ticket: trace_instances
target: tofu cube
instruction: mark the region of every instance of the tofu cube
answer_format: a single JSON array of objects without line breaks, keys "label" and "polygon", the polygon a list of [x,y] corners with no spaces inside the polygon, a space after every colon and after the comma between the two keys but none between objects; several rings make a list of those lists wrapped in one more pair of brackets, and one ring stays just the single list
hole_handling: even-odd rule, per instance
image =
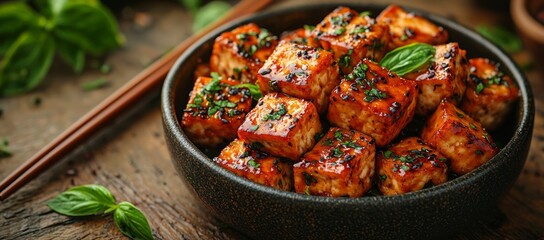
[{"label": "tofu cube", "polygon": [[381,67],[376,63],[367,59],[363,59],[363,61],[356,67],[352,73],[346,76],[338,87],[335,88],[331,94],[327,118],[333,126],[360,131],[373,137],[376,141],[377,146],[382,147],[390,143],[413,118],[416,105],[417,91],[417,87],[415,83],[404,79],[386,69]]},{"label": "tofu cube", "polygon": [[293,188],[293,172],[292,165],[288,162],[281,158],[269,155],[253,149],[245,145],[243,141],[236,139],[225,148],[221,152],[218,157],[216,157],[212,160],[224,168],[238,175],[256,183],[282,190],[291,191]]},{"label": "tofu cube", "polygon": [[416,42],[425,43],[432,45],[439,45],[447,43],[448,33],[446,30],[423,17],[413,13],[407,12],[402,8],[394,4],[390,4],[385,10],[384,9],[376,19],[379,24],[390,26],[389,27],[391,38],[388,47],[389,50]]},{"label": "tofu cube", "polygon": [[182,117],[181,125],[185,133],[195,144],[201,147],[215,147],[227,144],[237,137],[237,129],[242,123],[246,115],[251,110],[252,98],[250,91],[244,88],[234,88],[233,86],[239,84],[239,81],[225,79],[215,76],[215,78],[203,77],[199,77],[196,81],[193,89],[189,96],[189,100]]},{"label": "tofu cube", "polygon": [[282,41],[267,60],[263,66],[259,71],[257,83],[264,94],[271,92],[281,92],[297,98],[302,98],[311,101],[316,107],[320,113],[324,113],[328,106],[328,99],[332,89],[338,85],[340,81],[339,76],[339,70],[331,52],[320,49],[316,49],[308,46]]},{"label": "tofu cube", "polygon": [[308,43],[308,39],[313,28],[312,26],[307,26],[306,24],[304,28],[302,28],[296,29],[292,31],[287,31],[282,33],[280,37],[280,41],[282,41],[294,43],[303,45],[307,45]]},{"label": "tofu cube", "polygon": [[239,27],[229,32],[224,32],[215,40],[210,61],[211,72],[217,72],[223,76],[235,79],[245,83],[255,83],[258,71],[273,51],[277,44],[277,37],[269,33],[269,31],[260,27],[253,23]]},{"label": "tofu cube", "polygon": [[374,140],[370,137],[354,130],[347,130],[333,127],[327,133],[318,143],[314,148],[303,156],[300,162],[294,164],[294,175],[295,191],[298,193],[304,193],[310,195],[314,195],[336,197],[359,197],[363,195],[371,188],[371,184],[374,173],[375,161],[375,151]]},{"label": "tofu cube", "polygon": [[513,104],[519,97],[519,90],[511,78],[500,71],[498,64],[484,58],[469,59],[469,77],[467,83],[467,89],[463,101],[461,105],[461,109],[473,118],[477,120],[488,130],[492,130],[497,129],[511,109]]},{"label": "tofu cube", "polygon": [[318,113],[314,105],[310,102],[306,100],[295,98],[279,93],[270,93],[259,99],[257,106],[248,113],[244,121],[238,130],[238,137],[254,148],[275,156],[283,157],[296,161],[307,151],[312,148],[316,141],[313,137],[322,131],[321,124]]},{"label": "tofu cube", "polygon": [[491,137],[482,127],[478,122],[457,108],[454,104],[443,101],[439,105],[436,111],[431,115],[423,129],[421,138],[425,142],[448,158],[450,161],[450,169],[454,174],[463,175],[475,169],[489,160],[499,151]]},{"label": "tofu cube", "polygon": [[419,87],[419,93],[416,114],[426,116],[432,114],[442,100],[447,98],[447,101],[455,104],[456,106],[460,104],[466,89],[466,81],[468,74],[468,62],[466,59],[464,50],[460,49],[458,43],[449,43],[444,45],[434,46],[436,50],[434,60],[428,68],[418,73],[403,76],[408,79],[412,79],[416,81]]},{"label": "tofu cube", "polygon": [[446,164],[447,158],[422,142],[418,137],[411,137],[402,140],[387,150],[377,154],[376,159],[376,168],[378,181],[378,189],[385,195],[397,195],[417,191],[429,186],[434,186],[446,182],[448,178],[447,173],[448,168]]},{"label": "tofu cube", "polygon": [[342,72],[346,74],[351,72],[361,59],[368,58],[378,61],[386,54],[386,46],[390,40],[389,29],[387,25],[378,24],[375,20],[367,15],[361,15],[357,12],[347,7],[338,7],[313,29],[309,40],[309,45],[322,48],[333,52]]}]

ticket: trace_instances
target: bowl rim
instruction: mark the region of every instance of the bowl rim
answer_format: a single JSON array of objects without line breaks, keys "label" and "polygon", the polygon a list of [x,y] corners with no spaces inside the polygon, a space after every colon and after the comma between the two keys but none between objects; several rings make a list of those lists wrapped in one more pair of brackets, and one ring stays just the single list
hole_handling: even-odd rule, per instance
[{"label": "bowl rim", "polygon": [[[180,145],[196,159],[221,176],[235,182],[245,188],[265,194],[270,194],[280,198],[287,198],[295,201],[327,204],[336,204],[364,206],[390,204],[399,204],[403,202],[435,197],[440,196],[454,189],[460,189],[465,186],[473,184],[493,170],[492,166],[506,160],[507,149],[512,148],[516,142],[522,142],[524,136],[530,138],[534,119],[534,102],[531,87],[524,74],[513,60],[504,51],[470,28],[441,16],[411,7],[401,6],[409,11],[425,17],[439,25],[466,34],[467,38],[480,42],[492,53],[497,56],[496,62],[500,62],[503,68],[511,70],[511,76],[518,85],[520,95],[518,112],[519,116],[513,136],[503,148],[492,158],[476,169],[462,176],[439,185],[413,192],[391,196],[364,196],[357,198],[338,198],[308,195],[277,189],[259,184],[239,176],[223,168],[214,162],[193,144],[183,132],[176,115],[173,96],[175,92],[174,88],[177,79],[175,77],[176,73],[185,60],[189,58],[192,53],[211,39],[225,31],[248,22],[255,18],[264,18],[280,14],[287,14],[303,10],[307,11],[313,8],[332,8],[340,6],[346,6],[352,8],[377,8],[384,9],[389,5],[362,3],[314,3],[310,4],[301,4],[269,10],[232,21],[209,33],[195,43],[180,56],[168,73],[161,92],[161,105],[164,124],[168,127],[176,141]],[[511,115],[516,111],[512,110]]]}]

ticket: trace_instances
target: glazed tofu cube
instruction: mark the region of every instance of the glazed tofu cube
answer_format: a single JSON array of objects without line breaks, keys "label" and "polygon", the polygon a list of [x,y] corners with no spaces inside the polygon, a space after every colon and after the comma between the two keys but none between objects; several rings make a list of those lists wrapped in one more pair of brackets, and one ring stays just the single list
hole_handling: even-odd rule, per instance
[{"label": "glazed tofu cube", "polygon": [[327,133],[310,152],[306,153],[302,158],[300,162],[294,164],[294,179],[296,192],[311,195],[338,197],[359,197],[365,194],[371,187],[372,178],[374,174],[375,160],[375,151],[374,140],[370,137],[362,133],[352,130],[347,130],[333,127]]},{"label": "glazed tofu cube", "polygon": [[271,93],[259,99],[257,106],[248,113],[246,118],[238,130],[238,137],[254,148],[275,156],[287,158],[296,161],[307,151],[312,148],[316,141],[313,137],[322,131],[321,124],[318,113],[314,105],[310,102],[306,100],[295,98],[279,93]]},{"label": "glazed tofu cube", "polygon": [[427,116],[434,112],[443,98],[450,102],[459,105],[466,89],[466,80],[468,73],[468,62],[466,59],[464,50],[460,49],[458,43],[448,43],[450,44],[435,46],[436,51],[433,63],[426,69],[420,73],[405,75],[404,77],[408,79],[412,79],[416,81],[419,87],[419,91],[418,102],[416,110],[417,115]]},{"label": "glazed tofu cube", "polygon": [[388,49],[391,50],[401,46],[407,45],[414,42],[427,43],[431,45],[439,45],[447,43],[448,33],[446,30],[423,17],[410,12],[407,12],[402,8],[394,4],[391,4],[384,10],[379,15],[376,20],[380,24],[389,26],[391,37],[391,41],[389,42]]},{"label": "glazed tofu cube", "polygon": [[328,105],[328,99],[332,89],[340,83],[338,67],[330,52],[320,49],[316,49],[308,46],[282,41],[278,46],[259,71],[257,83],[264,94],[271,92],[281,92],[297,98],[302,98],[311,101],[316,107],[320,113],[324,113]]},{"label": "glazed tofu cube", "polygon": [[413,118],[416,105],[417,91],[416,83],[402,78],[366,58],[361,63],[357,65],[353,72],[344,78],[340,85],[333,90],[330,97],[330,102],[327,117],[332,125],[347,129],[352,129],[360,131],[373,137],[376,141],[376,145],[380,147],[384,146],[391,142],[400,132]]},{"label": "glazed tofu cube", "polygon": [[233,86],[240,83],[233,80],[220,79],[222,78],[214,74],[214,78],[200,77],[196,80],[194,87],[189,97],[189,101],[183,115],[181,125],[185,133],[196,145],[203,147],[214,147],[228,144],[231,141],[236,138],[238,128],[243,122],[246,115],[251,110],[252,99],[250,91],[244,88],[234,88]]},{"label": "glazed tofu cube", "polygon": [[272,156],[250,148],[240,140],[236,139],[225,148],[221,152],[217,158],[216,156],[213,160],[222,167],[238,175],[257,183],[279,189],[289,191],[293,189],[293,176],[292,165],[286,161],[278,157]]},{"label": "glazed tofu cube", "polygon": [[361,59],[369,58],[379,62],[386,52],[386,45],[390,39],[388,26],[379,24],[372,18],[364,14],[360,15],[358,12],[346,7],[338,7],[314,28],[309,39],[309,45],[332,51],[341,69],[342,73],[346,74],[351,72]]},{"label": "glazed tofu cube", "polygon": [[443,100],[439,105],[435,113],[431,115],[423,129],[421,138],[425,142],[447,157],[450,161],[450,170],[459,175],[463,175],[478,167],[486,162],[496,154],[498,150],[491,137],[482,127],[479,123],[463,112],[454,105]]},{"label": "glazed tofu cube", "polygon": [[294,29],[296,30],[291,31],[287,31],[282,33],[280,39],[280,41],[282,41],[294,43],[303,45],[307,45],[308,43],[308,39],[310,35],[311,31],[315,28],[313,26],[305,25],[304,28]]},{"label": "glazed tofu cube", "polygon": [[376,168],[378,180],[378,189],[385,195],[394,195],[417,191],[429,186],[433,186],[441,184],[447,181],[447,166],[446,164],[447,158],[423,143],[418,137],[410,137],[401,141],[387,150],[377,154],[376,159]]},{"label": "glazed tofu cube", "polygon": [[271,34],[265,29],[259,27],[255,24],[251,23],[239,27],[229,32],[224,32],[215,40],[211,57],[210,62],[211,71],[220,73],[223,77],[229,77],[245,83],[255,83],[258,71],[273,51],[277,44],[277,37]]},{"label": "glazed tofu cube", "polygon": [[488,130],[494,130],[502,123],[505,117],[509,112],[513,104],[519,98],[519,90],[511,78],[500,71],[498,64],[484,58],[469,59],[470,67],[469,77],[467,83],[467,87],[461,108],[465,112],[473,118],[477,120]]}]

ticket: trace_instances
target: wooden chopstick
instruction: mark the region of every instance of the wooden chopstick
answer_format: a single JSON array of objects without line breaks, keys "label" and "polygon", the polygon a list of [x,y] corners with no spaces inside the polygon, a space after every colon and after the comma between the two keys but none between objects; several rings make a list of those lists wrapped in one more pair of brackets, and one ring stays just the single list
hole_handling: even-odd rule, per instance
[{"label": "wooden chopstick", "polygon": [[112,119],[131,106],[147,93],[160,86],[168,72],[178,58],[188,47],[208,33],[227,22],[239,17],[256,12],[272,2],[272,0],[242,0],[237,4],[224,16],[207,27],[188,38],[181,43],[169,53],[157,61],[141,72],[86,114],[34,155],[6,177],[0,184],[0,200],[4,200],[17,190],[33,179],[76,147]]}]

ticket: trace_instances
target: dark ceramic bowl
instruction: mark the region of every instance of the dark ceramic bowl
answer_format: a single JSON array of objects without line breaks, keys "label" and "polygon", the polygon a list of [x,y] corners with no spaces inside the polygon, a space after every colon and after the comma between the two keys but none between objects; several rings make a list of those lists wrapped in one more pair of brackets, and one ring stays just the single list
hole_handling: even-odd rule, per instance
[{"label": "dark ceramic bowl", "polygon": [[[233,174],[217,165],[190,141],[180,127],[181,114],[193,85],[193,72],[200,60],[207,61],[211,53],[213,41],[220,33],[249,22],[254,22],[276,34],[308,24],[316,24],[337,6],[337,4],[320,4],[303,6],[263,13],[230,23],[205,37],[193,46],[180,57],[168,75],[162,91],[162,113],[168,147],[175,166],[206,207],[221,220],[242,232],[256,239],[340,239],[353,238],[378,239],[435,238],[439,236],[450,236],[463,231],[473,222],[485,216],[490,206],[496,206],[499,199],[513,184],[524,164],[530,144],[533,125],[534,109],[533,97],[527,80],[509,57],[497,47],[476,33],[447,19],[414,10],[447,29],[450,35],[450,41],[456,41],[465,49],[470,57],[486,57],[501,63],[502,70],[516,81],[520,88],[521,97],[501,131],[493,134],[497,141],[505,144],[501,151],[487,163],[472,172],[441,185],[419,191],[398,196],[374,196],[358,198],[333,198],[303,195],[262,186]],[[345,4],[359,11],[370,11],[377,14],[386,6]]]}]

